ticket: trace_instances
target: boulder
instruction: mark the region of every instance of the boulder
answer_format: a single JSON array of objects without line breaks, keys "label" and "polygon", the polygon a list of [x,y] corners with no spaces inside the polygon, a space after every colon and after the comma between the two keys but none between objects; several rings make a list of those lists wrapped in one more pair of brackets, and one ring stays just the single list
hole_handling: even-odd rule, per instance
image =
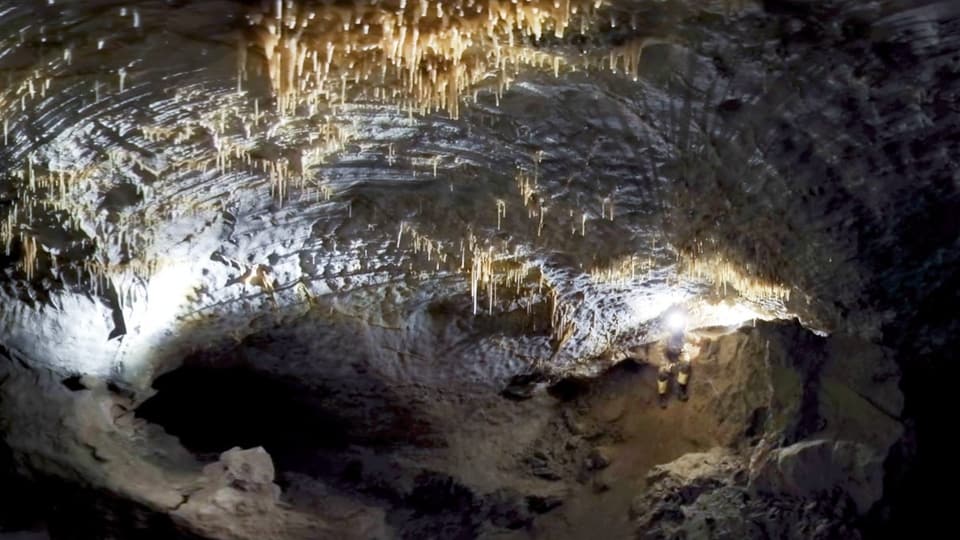
[{"label": "boulder", "polygon": [[777,450],[772,458],[768,460],[753,482],[754,487],[773,492],[778,492],[808,498],[828,498],[838,490],[851,498],[859,514],[865,514],[883,494],[883,463],[885,454],[864,444],[850,441],[836,441],[828,439],[818,439],[799,443]]},{"label": "boulder", "polygon": [[217,484],[244,492],[267,494],[275,499],[279,497],[279,487],[273,483],[275,474],[274,465],[268,453],[261,447],[245,450],[235,447],[222,453],[218,462],[208,465],[204,469],[204,475],[211,479],[213,483]]},{"label": "boulder", "polygon": [[647,477],[648,489],[633,501],[631,515],[636,525],[636,538],[644,540],[662,540],[680,538],[691,540],[741,540],[747,538],[775,538],[795,540],[846,538],[855,539],[860,538],[854,526],[856,510],[835,497],[814,500],[781,492],[775,493],[756,492],[745,485],[745,461],[738,453],[725,448],[715,448],[705,453],[687,454],[674,461],[654,468]]},{"label": "boulder", "polygon": [[192,488],[185,491],[182,502],[170,512],[174,522],[186,529],[209,538],[244,540],[248,539],[317,538],[351,537],[342,531],[333,531],[329,524],[315,517],[289,510],[285,505],[279,504],[280,488],[273,483],[275,471],[272,459],[262,447],[248,449],[233,448],[221,454],[218,461],[204,467],[203,473]]},{"label": "boulder", "polygon": [[697,372],[691,391],[712,393],[711,406],[701,412],[716,420],[716,441],[723,446],[705,453],[689,454],[652,469],[647,478],[647,490],[635,500],[631,510],[641,538],[858,538],[856,524],[883,495],[884,461],[904,429],[899,417],[903,407],[897,367],[890,350],[859,339],[840,336],[818,337],[794,322],[758,323],[706,342],[693,367]]},{"label": "boulder", "polygon": [[584,467],[588,470],[592,471],[604,469],[609,466],[612,460],[610,449],[603,447],[598,447],[593,449],[584,461]]}]

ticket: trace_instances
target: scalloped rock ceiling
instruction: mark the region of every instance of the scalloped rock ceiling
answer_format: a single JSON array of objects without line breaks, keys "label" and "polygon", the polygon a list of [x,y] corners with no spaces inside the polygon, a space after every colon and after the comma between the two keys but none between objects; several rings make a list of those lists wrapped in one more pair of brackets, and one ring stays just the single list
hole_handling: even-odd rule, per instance
[{"label": "scalloped rock ceiling", "polygon": [[[83,354],[83,371],[150,371],[185,325],[205,343],[210,339],[241,339],[267,320],[312,305],[371,327],[401,330],[428,303],[446,302],[481,319],[526,312],[526,335],[504,341],[471,327],[473,355],[504,348],[514,357],[571,370],[623,342],[641,342],[657,331],[656,320],[671,305],[686,305],[701,326],[761,315],[797,315],[814,329],[875,335],[897,310],[871,298],[872,288],[886,286],[879,271],[920,203],[955,183],[953,153],[918,143],[956,126],[944,120],[943,97],[928,91],[929,80],[956,66],[954,33],[935,22],[950,11],[943,3],[910,12],[893,3],[824,7],[820,23],[790,17],[789,2],[776,14],[748,2],[564,2],[252,2],[56,2],[7,6],[3,12],[3,161],[4,327],[8,346],[27,351],[51,334]],[[861,40],[879,38],[877,54],[863,55]],[[936,62],[905,64],[904,57],[935,54]],[[57,351],[43,351],[49,362],[69,366]]]},{"label": "scalloped rock ceiling", "polygon": [[797,318],[808,329],[884,343],[931,295],[947,290],[958,259],[957,189],[960,184],[960,10],[954,2],[869,1],[611,0],[305,1],[151,1],[51,0],[0,5],[0,273],[0,345],[13,357],[60,374],[105,377],[138,394],[189,355],[263,346],[264,337],[296,347],[282,357],[300,377],[324,377],[341,358],[359,358],[387,384],[502,386],[532,368],[555,377],[599,374],[636,348],[663,338],[662,316],[677,305],[688,311],[691,327],[734,326],[752,319]]}]

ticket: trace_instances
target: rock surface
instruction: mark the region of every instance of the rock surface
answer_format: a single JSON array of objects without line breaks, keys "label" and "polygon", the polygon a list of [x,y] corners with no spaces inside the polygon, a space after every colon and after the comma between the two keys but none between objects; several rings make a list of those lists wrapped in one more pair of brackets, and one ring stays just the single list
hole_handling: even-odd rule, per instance
[{"label": "rock surface", "polygon": [[[521,402],[481,392],[468,399],[450,400],[443,386],[393,387],[401,403],[415,403],[425,436],[409,437],[410,424],[381,425],[375,439],[360,430],[342,432],[349,444],[324,444],[324,438],[265,438],[275,457],[262,448],[224,450],[204,465],[156,426],[134,415],[128,396],[92,377],[69,385],[7,360],[7,376],[0,393],[6,423],[4,437],[22,468],[53,481],[85,481],[100,494],[89,503],[108,508],[117,497],[136,502],[129,512],[143,522],[161,520],[166,534],[192,538],[408,538],[419,537],[578,538],[600,528],[611,533],[664,539],[682,530],[692,537],[753,537],[761,534],[830,537],[841,532],[856,534],[855,522],[883,495],[883,461],[901,432],[897,371],[887,351],[866,342],[814,335],[794,322],[758,323],[730,334],[700,336],[688,402],[672,400],[665,411],[656,406],[655,368],[639,355],[594,380],[559,384],[548,393],[542,388]],[[324,390],[334,409],[349,418],[368,418],[383,406],[366,397],[343,410],[337,392],[357,393],[350,378]],[[299,432],[315,430],[307,413],[279,408],[274,421],[299,421]],[[258,382],[281,376],[284,364],[260,356]],[[278,394],[243,386],[240,400],[260,395],[262,406],[278,406]],[[208,422],[200,410],[228,397],[202,385],[209,401],[196,403],[197,422]],[[161,386],[158,396],[171,392],[190,403],[192,389]],[[114,534],[136,525],[97,521],[99,529]],[[288,386],[283,391],[299,401],[317,391]],[[254,417],[246,416],[238,433],[259,431]],[[180,434],[190,420],[181,417],[165,429]],[[228,414],[249,413],[225,401]],[[337,421],[326,419],[323,428],[329,436]],[[229,386],[233,374],[214,379]],[[843,370],[829,367],[842,360]],[[198,444],[190,435],[182,443]]]},{"label": "rock surface", "polygon": [[799,539],[858,538],[859,534],[853,524],[857,516],[843,500],[794,498],[790,496],[756,493],[744,484],[744,460],[721,449],[716,449],[704,454],[691,454],[651,471],[649,491],[634,503],[632,512],[637,518],[637,539],[656,539],[681,537],[695,539],[772,538]]},{"label": "rock surface", "polygon": [[716,392],[720,396],[707,413],[717,420],[717,441],[725,446],[703,454],[688,454],[666,465],[654,468],[648,477],[649,490],[635,501],[632,511],[638,518],[640,538],[672,538],[681,533],[689,538],[829,538],[858,535],[856,524],[884,494],[884,462],[904,430],[899,418],[903,404],[891,351],[844,338],[819,338],[795,325],[758,325],[706,343],[695,365],[694,392]]},{"label": "rock surface", "polygon": [[[277,84],[277,75],[322,70],[324,54],[383,54],[375,45],[314,50],[310,39],[265,47],[301,4],[321,11],[298,24],[340,19],[347,2],[13,0],[0,7],[0,428],[0,481],[32,489],[28,515],[0,521],[60,538],[188,538],[445,537],[558,538],[644,534],[710,536],[716,523],[729,536],[854,536],[851,524],[865,513],[895,513],[877,497],[916,492],[919,508],[938,502],[918,479],[902,491],[887,470],[906,474],[911,460],[937,480],[941,461],[916,459],[918,439],[949,464],[939,413],[960,328],[952,314],[959,299],[960,11],[952,1],[766,0],[762,2],[606,0],[584,8],[561,37],[549,23],[507,34],[490,54],[513,61],[473,71],[461,97],[449,86],[443,110],[406,111],[376,79],[396,62],[347,78],[352,61],[334,61],[321,99],[288,106],[282,93],[314,77]],[[668,311],[679,306],[701,334],[689,402],[657,410],[652,371]],[[648,470],[705,452],[709,471],[683,461],[648,480]],[[366,44],[379,29],[355,22],[343,31]],[[801,322],[736,329],[747,321],[795,316]],[[930,520],[899,517],[904,532]],[[426,64],[396,73],[426,73]]]}]

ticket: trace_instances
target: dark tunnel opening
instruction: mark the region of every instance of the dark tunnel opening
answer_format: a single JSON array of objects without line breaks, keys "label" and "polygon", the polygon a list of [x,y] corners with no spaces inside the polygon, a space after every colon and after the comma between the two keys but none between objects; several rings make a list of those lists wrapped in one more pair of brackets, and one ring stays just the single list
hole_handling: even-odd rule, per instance
[{"label": "dark tunnel opening", "polygon": [[177,437],[185,448],[203,458],[215,459],[218,454],[236,446],[243,448],[262,446],[277,460],[289,461],[295,449],[338,449],[349,444],[348,420],[309,401],[312,393],[295,382],[282,380],[246,367],[220,367],[185,365],[158,378],[153,385],[158,392],[136,410],[137,417],[161,426],[171,435]]},{"label": "dark tunnel opening", "polygon": [[392,466],[389,457],[392,446],[412,445],[422,449],[442,445],[414,410],[394,402],[384,388],[367,378],[329,380],[327,388],[319,388],[244,365],[215,366],[191,356],[184,365],[157,378],[153,386],[158,392],[138,407],[136,417],[159,426],[201,461],[214,462],[226,449],[262,446],[272,458],[277,474],[274,481],[284,490],[303,488],[304,476],[322,481],[324,493],[333,492],[389,508],[386,516],[401,538],[475,538],[484,518],[504,520],[511,529],[529,523],[531,512],[543,513],[554,507],[548,498],[531,496],[529,501],[518,494],[502,502],[503,494],[479,497],[453,476],[419,467],[408,485],[383,472]]}]

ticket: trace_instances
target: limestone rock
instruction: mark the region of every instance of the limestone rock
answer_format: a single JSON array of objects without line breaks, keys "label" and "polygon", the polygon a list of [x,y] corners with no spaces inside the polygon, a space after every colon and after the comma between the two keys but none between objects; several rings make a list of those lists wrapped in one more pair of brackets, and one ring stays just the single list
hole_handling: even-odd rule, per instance
[{"label": "limestone rock", "polygon": [[902,407],[898,371],[890,353],[881,347],[848,337],[817,337],[791,323],[762,323],[710,341],[697,361],[698,377],[692,392],[716,391],[715,407],[703,411],[717,418],[719,441],[732,446],[700,454],[689,454],[652,470],[648,476],[648,491],[634,501],[632,512],[643,538],[750,538],[754,537],[807,538],[856,537],[855,520],[866,514],[883,493],[884,459],[904,429],[898,418]]},{"label": "limestone rock", "polygon": [[725,444],[764,443],[753,453],[756,461],[766,460],[765,453],[805,440],[828,439],[863,444],[882,459],[904,430],[899,418],[903,402],[898,386],[898,370],[889,351],[864,341],[846,337],[817,338],[794,323],[760,323],[754,328],[747,328],[717,339],[708,345],[697,362],[698,377],[692,392],[715,392],[718,397],[712,407],[704,412],[716,417],[721,442]]},{"label": "limestone rock", "polygon": [[289,510],[278,504],[280,488],[274,484],[274,466],[270,457],[262,447],[244,450],[233,448],[221,454],[219,461],[206,466],[195,487],[185,493],[183,502],[171,512],[174,520],[185,528],[209,538],[238,539],[332,538],[351,534],[345,531],[334,532],[327,524],[315,517]]},{"label": "limestone rock", "polygon": [[279,496],[279,487],[273,483],[275,473],[272,460],[265,450],[260,447],[245,450],[235,447],[221,454],[219,461],[204,468],[204,474],[212,479],[212,482],[241,491],[253,493],[266,493],[275,497]]},{"label": "limestone rock", "polygon": [[597,447],[592,450],[585,460],[584,465],[587,470],[598,470],[607,468],[611,464],[610,450],[602,447]]},{"label": "limestone rock", "polygon": [[832,491],[839,490],[851,497],[859,514],[864,514],[883,494],[883,463],[885,454],[862,443],[824,439],[818,439],[799,443],[777,450],[773,458],[767,461],[765,466],[753,483],[758,488],[812,499],[829,497]]},{"label": "limestone rock", "polygon": [[781,493],[775,495],[751,492],[744,484],[743,468],[747,465],[741,457],[727,449],[716,448],[706,453],[688,454],[670,463],[655,468],[650,474],[648,491],[634,501],[631,511],[637,525],[637,538],[645,540],[680,538],[703,540],[761,538],[803,539],[858,538],[855,528],[851,524],[856,515],[856,510],[832,499],[816,501]]},{"label": "limestone rock", "polygon": [[[706,343],[694,370],[689,407],[715,429],[696,444],[729,447],[743,464],[700,454],[655,471],[652,495],[678,492],[682,502],[656,508],[685,518],[686,536],[846,536],[833,509],[807,508],[805,499],[835,488],[862,513],[877,496],[877,467],[902,432],[898,369],[880,337],[927,335],[923,348],[946,347],[957,326],[949,314],[933,334],[926,325],[954,307],[958,248],[956,135],[960,130],[958,2],[769,0],[760,2],[612,1],[569,18],[572,31],[560,38],[568,17],[533,17],[507,34],[531,35],[508,48],[511,73],[486,71],[484,43],[466,46],[462,65],[410,50],[430,64],[386,62],[354,72],[343,54],[379,57],[374,43],[381,29],[364,24],[395,2],[367,2],[370,12],[327,41],[290,26],[308,4],[323,22],[339,21],[348,2],[161,1],[115,2],[9,0],[0,9],[3,138],[0,153],[0,430],[19,470],[97,494],[139,525],[176,518],[180,530],[222,538],[317,538],[355,534],[315,503],[311,520],[285,506],[268,455],[232,450],[201,474],[201,461],[160,428],[142,429],[133,412],[159,374],[191,357],[247,360],[281,379],[302,380],[304,408],[336,411],[345,444],[394,454],[381,468],[441,471],[478,498],[512,480],[528,493],[568,483],[588,444],[614,444],[608,423],[623,422],[641,401],[611,403],[595,423],[567,416],[563,451],[522,462],[549,417],[538,380],[510,380],[520,373],[594,376],[621,355],[647,362],[666,305],[681,297],[698,325],[727,325],[727,307],[773,316],[794,315],[834,336],[816,337],[796,324],[760,324]],[[440,76],[447,113],[418,114],[413,102],[426,72]],[[736,305],[713,305],[712,285],[733,276],[737,289],[773,289],[769,303],[740,290]],[[384,472],[363,488],[405,505],[402,484]],[[435,18],[459,32],[469,30],[440,3]],[[506,387],[510,410],[479,399]],[[471,536],[466,528],[429,530],[439,537]],[[631,460],[619,452],[607,475]],[[428,492],[447,502],[446,483]],[[449,39],[472,44],[469,32]],[[819,466],[830,473],[810,484]]]}]

